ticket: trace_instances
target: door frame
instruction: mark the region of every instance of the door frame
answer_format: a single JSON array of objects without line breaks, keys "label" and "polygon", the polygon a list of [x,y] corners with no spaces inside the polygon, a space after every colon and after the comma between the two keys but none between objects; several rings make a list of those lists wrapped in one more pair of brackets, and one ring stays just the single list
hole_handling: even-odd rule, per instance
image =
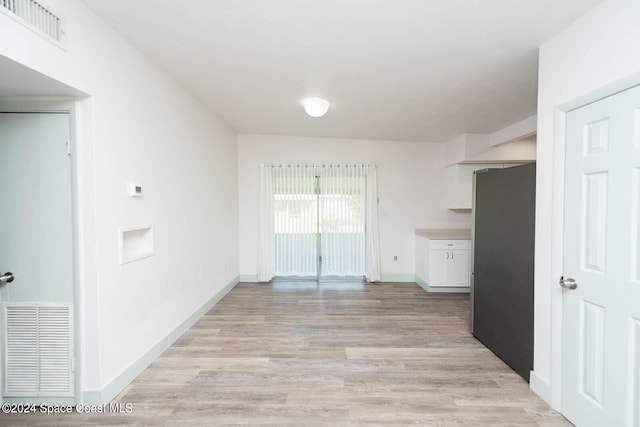
[{"label": "door frame", "polygon": [[602,99],[624,91],[640,84],[640,72],[585,93],[555,107],[554,113],[551,206],[551,250],[550,277],[546,278],[551,290],[550,300],[551,328],[550,346],[551,354],[550,382],[548,393],[545,398],[555,410],[562,412],[562,360],[563,290],[558,283],[559,278],[563,275],[564,257],[564,220],[565,174],[566,122],[567,114],[571,111]]},{"label": "door frame", "polygon": [[[77,104],[75,100],[0,100],[0,113],[38,113],[42,114],[51,113],[57,114],[64,113],[69,114],[69,126],[71,161],[71,178],[70,187],[72,204],[71,208],[72,218],[72,264],[73,284],[74,330],[74,403],[80,401],[83,395],[82,383],[83,373],[83,363],[78,363],[84,359],[82,340],[84,329],[82,325],[83,311],[81,293],[79,282],[81,275],[80,243],[79,176],[77,137]],[[39,398],[44,403],[56,403],[63,398]],[[4,401],[0,393],[0,404]]]}]

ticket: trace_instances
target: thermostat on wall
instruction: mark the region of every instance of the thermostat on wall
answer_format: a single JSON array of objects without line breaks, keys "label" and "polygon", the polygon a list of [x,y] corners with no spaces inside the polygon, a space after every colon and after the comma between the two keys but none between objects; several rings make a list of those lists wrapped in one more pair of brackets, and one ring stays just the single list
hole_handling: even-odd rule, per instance
[{"label": "thermostat on wall", "polygon": [[133,183],[128,183],[127,185],[128,195],[131,197],[142,197],[143,195],[143,189],[141,184]]}]

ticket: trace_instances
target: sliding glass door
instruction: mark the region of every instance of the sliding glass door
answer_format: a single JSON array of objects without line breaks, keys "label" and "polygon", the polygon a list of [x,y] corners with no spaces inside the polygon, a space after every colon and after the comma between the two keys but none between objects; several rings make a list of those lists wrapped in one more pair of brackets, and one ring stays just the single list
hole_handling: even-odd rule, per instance
[{"label": "sliding glass door", "polygon": [[273,224],[274,276],[282,278],[315,279],[362,279],[365,275],[365,240],[366,166],[344,165],[310,166],[304,165],[285,165],[273,167],[272,175],[273,195]]},{"label": "sliding glass door", "polygon": [[323,174],[319,178],[319,230],[320,268],[318,274],[320,278],[333,279],[344,277],[357,277],[361,278],[365,276],[365,211],[366,181],[363,167],[351,166],[353,167],[330,167],[325,169]]}]

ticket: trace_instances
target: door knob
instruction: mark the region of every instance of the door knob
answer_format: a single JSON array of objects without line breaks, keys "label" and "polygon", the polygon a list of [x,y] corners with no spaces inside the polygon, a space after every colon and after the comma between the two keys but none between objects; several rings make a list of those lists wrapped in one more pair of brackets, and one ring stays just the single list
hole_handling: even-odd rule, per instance
[{"label": "door knob", "polygon": [[576,281],[572,278],[570,278],[564,279],[564,276],[561,276],[559,283],[561,287],[567,289],[571,290],[575,290],[578,286]]},{"label": "door knob", "polygon": [[8,272],[1,276],[0,277],[0,283],[10,283],[14,281],[15,277],[13,273],[9,272]]}]

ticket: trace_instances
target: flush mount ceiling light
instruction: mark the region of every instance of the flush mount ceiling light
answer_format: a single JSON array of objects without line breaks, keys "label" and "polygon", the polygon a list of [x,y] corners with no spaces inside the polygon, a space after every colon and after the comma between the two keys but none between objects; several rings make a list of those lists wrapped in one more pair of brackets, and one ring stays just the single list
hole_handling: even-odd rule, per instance
[{"label": "flush mount ceiling light", "polygon": [[327,100],[321,98],[314,97],[310,98],[304,98],[301,102],[305,109],[306,113],[312,117],[322,117],[326,113],[328,109],[330,104]]}]

